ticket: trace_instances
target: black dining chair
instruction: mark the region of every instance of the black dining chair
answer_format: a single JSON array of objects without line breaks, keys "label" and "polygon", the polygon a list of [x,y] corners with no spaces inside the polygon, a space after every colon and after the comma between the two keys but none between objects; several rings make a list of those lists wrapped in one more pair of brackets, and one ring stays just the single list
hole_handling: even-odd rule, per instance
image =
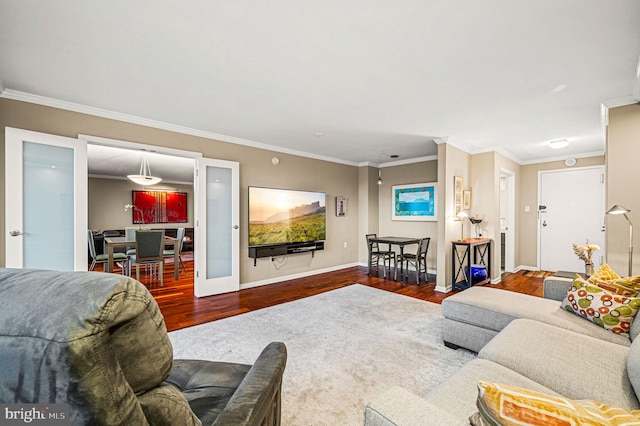
[{"label": "black dining chair", "polygon": [[155,275],[156,265],[158,269],[157,275],[161,286],[163,285],[164,259],[163,251],[164,247],[164,230],[150,230],[146,231],[136,231],[136,250],[135,255],[130,256],[130,269],[134,264],[136,267],[136,280],[140,281],[140,266],[146,265],[151,267],[151,279]]},{"label": "black dining chair", "polygon": [[425,283],[428,282],[427,273],[427,254],[430,242],[430,237],[420,239],[418,246],[418,249],[416,253],[403,253],[403,255],[399,255],[397,260],[400,264],[400,273],[401,275],[400,280],[402,281],[409,273],[409,265],[413,265],[416,273],[416,283],[419,284],[421,274],[424,273]]},{"label": "black dining chair", "polygon": [[396,258],[396,254],[389,246],[389,250],[381,250],[378,243],[370,240],[376,238],[377,234],[367,234],[366,237],[369,255],[368,264],[368,275],[371,276],[373,267],[379,268],[380,260],[382,260],[383,270],[383,277],[386,278],[387,262],[388,260],[389,268],[391,268],[391,261],[393,261],[395,271],[397,267]]}]

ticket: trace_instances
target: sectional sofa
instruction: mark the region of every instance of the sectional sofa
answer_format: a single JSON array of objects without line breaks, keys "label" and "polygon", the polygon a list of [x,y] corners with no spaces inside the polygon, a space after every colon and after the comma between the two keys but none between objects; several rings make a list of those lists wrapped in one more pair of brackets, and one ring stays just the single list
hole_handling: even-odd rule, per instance
[{"label": "sectional sofa", "polygon": [[437,387],[418,395],[400,387],[391,388],[367,404],[365,411],[365,426],[393,425],[468,425],[470,417],[478,412],[478,382],[482,381],[510,385],[552,396],[583,400],[594,400],[628,410],[640,410],[640,337],[640,321],[633,322],[627,336],[613,333],[561,307],[559,301],[563,299],[572,283],[571,279],[548,278],[545,282],[543,298],[486,287],[474,287],[445,299],[442,304],[444,319],[443,341],[451,348],[462,347],[478,353],[477,359],[472,360]]}]

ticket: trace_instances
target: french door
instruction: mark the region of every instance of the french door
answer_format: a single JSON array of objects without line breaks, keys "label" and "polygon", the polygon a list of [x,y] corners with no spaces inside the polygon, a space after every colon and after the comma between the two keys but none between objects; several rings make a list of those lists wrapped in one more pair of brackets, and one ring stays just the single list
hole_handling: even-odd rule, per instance
[{"label": "french door", "polygon": [[196,213],[195,228],[196,236],[194,294],[199,297],[235,291],[239,291],[239,163],[200,157],[196,159],[194,209]]},{"label": "french door", "polygon": [[87,269],[87,150],[85,142],[75,139],[7,127],[5,131],[5,228],[7,232],[5,236],[5,267],[71,271]]}]

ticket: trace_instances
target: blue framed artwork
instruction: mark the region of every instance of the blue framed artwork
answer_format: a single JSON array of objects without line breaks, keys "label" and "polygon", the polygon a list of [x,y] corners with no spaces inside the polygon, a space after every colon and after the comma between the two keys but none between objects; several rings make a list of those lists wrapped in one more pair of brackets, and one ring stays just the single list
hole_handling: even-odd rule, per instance
[{"label": "blue framed artwork", "polygon": [[392,220],[421,221],[437,221],[437,199],[436,182],[431,183],[422,183],[403,185],[396,185],[392,186],[392,193],[393,205]]}]

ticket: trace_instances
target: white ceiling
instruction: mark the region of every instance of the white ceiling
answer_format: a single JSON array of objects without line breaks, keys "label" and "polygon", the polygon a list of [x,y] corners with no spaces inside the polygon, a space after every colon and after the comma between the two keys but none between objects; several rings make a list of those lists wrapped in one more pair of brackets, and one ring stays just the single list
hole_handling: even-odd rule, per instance
[{"label": "white ceiling", "polygon": [[[93,112],[128,119],[135,117],[181,127],[186,131],[221,139],[357,164],[395,162],[388,155],[397,154],[400,161],[436,154],[435,137],[473,153],[496,149],[521,163],[604,152],[601,104],[606,101],[627,102],[638,88],[637,66],[640,53],[640,0],[420,0],[174,1],[0,0],[0,89],[3,97],[57,102],[69,108],[92,108]],[[549,149],[548,140],[569,139],[571,146],[558,150]]]},{"label": "white ceiling", "polygon": [[126,179],[126,175],[138,175],[140,171],[142,156],[146,156],[150,169],[151,175],[162,178],[163,184],[170,183],[193,184],[195,159],[162,154],[153,152],[126,149],[89,143],[87,151],[88,159],[88,168],[90,176],[95,177]]}]

